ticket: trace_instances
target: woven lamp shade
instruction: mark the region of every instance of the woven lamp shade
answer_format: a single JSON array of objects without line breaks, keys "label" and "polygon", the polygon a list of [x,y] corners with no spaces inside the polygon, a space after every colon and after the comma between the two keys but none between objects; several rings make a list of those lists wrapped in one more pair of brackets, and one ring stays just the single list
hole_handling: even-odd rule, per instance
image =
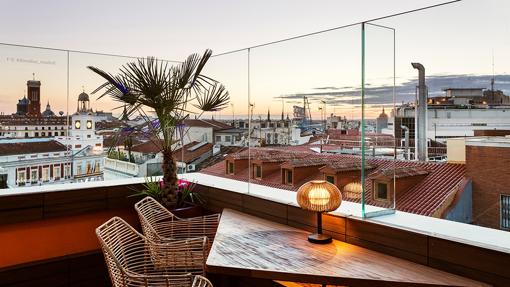
[{"label": "woven lamp shade", "polygon": [[336,210],[340,206],[342,199],[341,194],[339,190],[335,185],[323,180],[314,180],[308,182],[304,184],[298,189],[297,194],[297,201],[300,207],[307,210],[318,212],[324,212]]}]

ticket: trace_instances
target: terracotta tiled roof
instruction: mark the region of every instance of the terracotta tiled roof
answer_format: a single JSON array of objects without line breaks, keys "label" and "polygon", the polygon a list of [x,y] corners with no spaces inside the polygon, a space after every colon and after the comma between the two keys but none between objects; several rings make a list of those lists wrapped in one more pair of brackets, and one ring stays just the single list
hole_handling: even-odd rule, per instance
[{"label": "terracotta tiled roof", "polygon": [[309,157],[293,159],[285,162],[283,165],[287,167],[296,167],[315,166],[323,166],[331,162],[331,158],[319,156],[320,157],[314,156],[307,156]]},{"label": "terracotta tiled roof", "polygon": [[182,148],[178,149],[173,152],[174,158],[178,161],[189,163],[193,162],[195,160],[200,157],[205,153],[212,151],[213,145],[214,144],[209,143],[205,143],[202,145],[193,150],[190,150],[196,146],[201,143],[199,142],[194,141],[186,145]]},{"label": "terracotta tiled roof", "polygon": [[[121,135],[117,136],[115,132],[112,134],[107,134],[103,133],[103,146],[108,148],[112,147],[123,146],[125,142],[126,138],[126,137]],[[131,138],[131,142],[133,146],[133,147],[142,143],[144,143],[135,137],[137,136],[132,136]]]},{"label": "terracotta tiled roof", "polygon": [[61,152],[67,150],[66,146],[56,141],[52,141],[30,142],[6,143],[0,143],[0,156],[14,155],[21,154],[19,155],[26,154],[42,153],[53,152]]},{"label": "terracotta tiled roof", "polygon": [[[466,179],[465,165],[461,164],[407,161],[380,159],[367,159],[366,165],[374,168],[368,170],[364,183],[366,203],[374,205],[382,205],[372,200],[372,178],[378,174],[384,174],[387,169],[393,174],[393,169],[396,169],[396,173],[402,175],[424,175],[423,179],[399,196],[396,201],[396,208],[402,211],[431,216],[441,207],[452,192],[460,192],[459,187]],[[252,182],[277,188],[296,191],[304,182],[315,179],[322,179],[323,175],[317,166],[316,171],[309,173],[307,177],[296,183],[292,186],[281,183],[281,173],[278,169],[270,174],[263,173],[263,180],[252,180]],[[320,159],[308,159],[316,163],[320,162],[341,168],[346,168],[350,165],[357,166],[356,162],[362,163],[359,156],[335,154],[319,154],[303,149],[297,152],[309,154],[306,158],[322,158]],[[225,163],[223,161],[202,170],[201,172],[217,176],[244,181],[248,181],[249,175],[248,168],[239,171],[234,175],[225,175]],[[282,148],[252,148],[251,153],[261,156],[265,153],[270,155],[277,151],[281,153],[287,152]],[[360,202],[360,198],[354,199],[346,198],[350,201]],[[239,153],[240,157],[247,153],[247,149]],[[290,152],[296,153],[296,149],[289,148]]]},{"label": "terracotta tiled roof", "polygon": [[146,142],[140,143],[132,146],[131,151],[133,152],[137,152],[147,154],[155,154],[159,153],[162,149],[163,143],[162,145],[162,141],[158,139],[159,140],[150,140]]},{"label": "terracotta tiled roof", "polygon": [[[213,146],[211,143],[205,143],[195,149],[191,150],[193,148],[197,146],[201,142],[193,141],[193,142],[186,144],[183,149],[180,148],[173,151],[174,158],[178,161],[182,161],[188,163],[192,162],[203,154],[212,150]],[[154,141],[149,141],[133,146],[131,149],[132,152],[138,152],[148,154],[155,154],[161,152],[162,148],[162,140],[152,140]]]},{"label": "terracotta tiled roof", "polygon": [[185,126],[190,127],[210,127],[214,130],[232,129],[232,126],[222,122],[211,119],[188,119],[184,121]]},{"label": "terracotta tiled roof", "polygon": [[371,175],[372,178],[401,178],[427,175],[429,172],[421,167],[417,166],[408,166],[410,167],[388,168],[384,169],[380,169],[376,172]]},{"label": "terracotta tiled roof", "polygon": [[[327,168],[335,172],[357,171],[360,171],[363,167],[360,159],[359,158],[355,159],[350,158],[348,161],[334,161],[329,163],[325,166],[321,168],[321,170],[325,168]],[[375,165],[369,163],[365,163],[364,168],[365,170],[369,170],[375,168]]]}]

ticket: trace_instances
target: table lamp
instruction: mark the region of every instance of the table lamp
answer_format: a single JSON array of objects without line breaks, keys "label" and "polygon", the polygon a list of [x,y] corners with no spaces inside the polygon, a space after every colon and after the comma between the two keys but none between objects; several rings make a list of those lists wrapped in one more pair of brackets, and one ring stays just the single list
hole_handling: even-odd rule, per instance
[{"label": "table lamp", "polygon": [[322,213],[324,212],[336,210],[340,205],[342,200],[340,191],[335,185],[323,180],[315,180],[304,183],[297,191],[297,201],[300,207],[303,209],[317,212],[317,233],[308,235],[308,241],[313,243],[324,244],[332,242],[331,236],[322,234]]}]

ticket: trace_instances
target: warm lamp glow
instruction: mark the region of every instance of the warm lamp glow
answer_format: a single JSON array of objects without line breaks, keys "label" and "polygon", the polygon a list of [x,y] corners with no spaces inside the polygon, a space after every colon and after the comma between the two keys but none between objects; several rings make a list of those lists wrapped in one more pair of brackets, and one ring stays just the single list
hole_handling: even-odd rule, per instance
[{"label": "warm lamp glow", "polygon": [[298,189],[297,196],[297,201],[301,208],[312,211],[317,212],[317,233],[308,235],[308,241],[319,244],[326,244],[332,242],[332,237],[322,233],[322,212],[332,211],[337,209],[340,205],[342,200],[340,191],[335,185],[323,180],[314,180],[304,184]]},{"label": "warm lamp glow", "polygon": [[299,205],[304,209],[319,212],[323,212],[336,210],[340,206],[341,202],[341,193],[335,185],[323,180],[315,180],[306,183],[302,185],[299,189],[297,193],[297,200]]},{"label": "warm lamp glow", "polygon": [[312,187],[308,195],[311,204],[314,205],[323,206],[327,205],[330,199],[330,195],[329,194],[326,190],[322,188]]}]

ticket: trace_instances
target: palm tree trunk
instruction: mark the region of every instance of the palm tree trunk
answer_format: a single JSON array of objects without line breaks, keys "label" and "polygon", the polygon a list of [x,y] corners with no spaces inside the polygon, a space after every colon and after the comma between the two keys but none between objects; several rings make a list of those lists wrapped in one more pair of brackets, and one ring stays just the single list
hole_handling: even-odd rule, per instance
[{"label": "palm tree trunk", "polygon": [[167,207],[171,208],[175,208],[177,203],[177,193],[176,195],[177,187],[177,169],[176,162],[173,156],[171,148],[164,148],[162,152],[163,156],[163,161],[162,165],[164,186],[162,197],[163,201],[163,204]]}]

